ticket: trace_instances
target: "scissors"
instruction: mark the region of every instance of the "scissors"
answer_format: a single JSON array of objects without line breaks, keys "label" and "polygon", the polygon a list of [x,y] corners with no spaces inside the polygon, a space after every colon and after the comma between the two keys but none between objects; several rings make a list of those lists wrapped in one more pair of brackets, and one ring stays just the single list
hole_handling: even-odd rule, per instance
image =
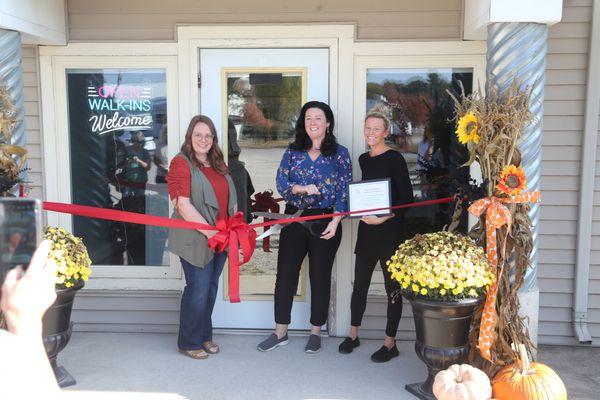
[{"label": "scissors", "polygon": [[[252,215],[256,217],[262,217],[273,220],[283,219],[294,218],[300,217],[303,211],[301,208],[296,213],[292,214],[287,214],[264,212],[253,212]],[[271,235],[279,233],[284,226],[289,223],[282,223],[273,225],[266,231],[257,237],[256,240],[260,240],[265,238]],[[310,233],[318,237],[320,236],[320,233],[316,232],[312,229],[314,224],[323,224],[323,221],[316,220],[314,221],[298,221],[298,223],[308,229]]]}]

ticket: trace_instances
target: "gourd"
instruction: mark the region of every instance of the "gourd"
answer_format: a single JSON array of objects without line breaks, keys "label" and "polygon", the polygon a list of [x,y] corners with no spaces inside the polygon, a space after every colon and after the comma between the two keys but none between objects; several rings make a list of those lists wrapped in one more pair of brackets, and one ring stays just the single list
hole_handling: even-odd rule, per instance
[{"label": "gourd", "polygon": [[524,345],[519,345],[519,356],[516,362],[501,369],[494,378],[492,382],[493,396],[500,400],[565,400],[568,398],[566,389],[564,384],[558,375],[549,367],[540,363],[530,362]]},{"label": "gourd", "polygon": [[454,364],[447,369],[438,373],[435,378],[433,385],[433,392],[437,400],[489,400],[491,397],[492,390],[489,378],[484,372],[467,364],[458,365]]}]

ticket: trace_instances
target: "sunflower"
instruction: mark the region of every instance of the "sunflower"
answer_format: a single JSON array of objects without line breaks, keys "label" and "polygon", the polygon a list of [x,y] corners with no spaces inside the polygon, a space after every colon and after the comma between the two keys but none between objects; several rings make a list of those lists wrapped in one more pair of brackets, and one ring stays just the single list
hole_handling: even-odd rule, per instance
[{"label": "sunflower", "polygon": [[500,175],[498,183],[496,187],[499,192],[506,195],[511,196],[519,194],[526,188],[526,176],[524,170],[520,167],[511,164],[505,167],[502,171]]},{"label": "sunflower", "polygon": [[477,118],[471,111],[461,117],[458,121],[456,132],[458,139],[461,144],[466,144],[472,141],[477,144],[479,141],[478,128],[479,130],[479,123]]}]

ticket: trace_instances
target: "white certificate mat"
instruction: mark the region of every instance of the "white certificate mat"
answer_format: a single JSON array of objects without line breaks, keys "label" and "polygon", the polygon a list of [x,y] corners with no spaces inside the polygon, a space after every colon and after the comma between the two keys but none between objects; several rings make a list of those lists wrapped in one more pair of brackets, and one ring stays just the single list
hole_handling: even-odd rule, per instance
[{"label": "white certificate mat", "polygon": [[[391,202],[390,179],[371,180],[358,182],[353,182],[349,184],[349,211],[355,211],[382,208],[390,208]],[[366,212],[351,214],[349,218],[354,218],[369,215],[383,216],[392,214],[389,209]]]}]

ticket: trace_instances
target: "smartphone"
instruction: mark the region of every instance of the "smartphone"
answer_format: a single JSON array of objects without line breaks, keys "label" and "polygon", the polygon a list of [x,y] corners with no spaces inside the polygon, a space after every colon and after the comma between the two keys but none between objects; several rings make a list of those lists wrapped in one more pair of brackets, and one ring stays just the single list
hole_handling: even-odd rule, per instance
[{"label": "smartphone", "polygon": [[42,239],[42,231],[41,214],[42,212],[41,203],[38,199],[26,198],[0,198],[0,284],[4,281],[4,277],[9,270],[21,264],[23,269],[27,268],[34,252],[37,248]]}]

